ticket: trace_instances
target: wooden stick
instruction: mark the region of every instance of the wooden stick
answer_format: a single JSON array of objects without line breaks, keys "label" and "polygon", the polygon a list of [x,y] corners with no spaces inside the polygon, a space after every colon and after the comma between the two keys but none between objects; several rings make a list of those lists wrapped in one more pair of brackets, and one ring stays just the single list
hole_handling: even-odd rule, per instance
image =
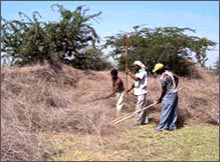
[{"label": "wooden stick", "polygon": [[138,111],[140,110],[137,110],[134,112],[133,112],[126,114],[120,117],[115,119],[112,121],[113,123],[119,120],[131,115],[135,113],[137,113],[135,112]]},{"label": "wooden stick", "polygon": [[[142,109],[138,110],[134,111],[136,112],[129,113],[112,121],[113,124],[116,124],[122,121],[131,117],[137,113],[145,110],[157,104],[157,102],[154,102],[154,103]],[[182,87],[176,90],[179,91],[184,88]]]},{"label": "wooden stick", "polygon": [[[128,38],[126,35],[125,42],[125,69],[129,68],[128,67]],[[128,75],[126,72],[126,91],[128,88]]]},{"label": "wooden stick", "polygon": [[112,122],[115,122],[128,116],[134,113],[135,112],[130,112],[132,113],[129,113],[120,117],[113,120]]},{"label": "wooden stick", "polygon": [[113,122],[111,123],[116,124],[120,122],[133,116],[137,113],[145,110],[157,104],[157,102],[152,103],[154,104],[149,105],[146,107],[140,110],[138,110],[128,115],[123,118],[120,119]]},{"label": "wooden stick", "polygon": [[177,92],[183,89],[185,87],[181,87],[177,89]]}]

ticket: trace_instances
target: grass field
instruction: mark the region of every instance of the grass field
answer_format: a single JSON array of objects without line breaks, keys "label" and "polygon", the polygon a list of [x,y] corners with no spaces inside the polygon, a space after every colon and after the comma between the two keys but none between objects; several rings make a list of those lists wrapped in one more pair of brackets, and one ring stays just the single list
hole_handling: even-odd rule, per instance
[{"label": "grass field", "polygon": [[219,126],[207,125],[202,124],[200,125],[188,125],[182,128],[175,131],[169,131],[157,132],[155,129],[156,125],[152,125],[148,125],[131,128],[118,134],[114,135],[105,136],[102,140],[102,144],[91,136],[75,135],[60,134],[48,135],[55,140],[64,141],[57,145],[58,150],[66,150],[59,154],[51,156],[48,160],[60,161],[65,160],[73,161],[77,160],[88,161],[93,160],[98,161],[102,160],[107,161],[111,160],[114,161],[161,161],[159,160],[171,161],[175,160],[176,161],[219,161]]}]

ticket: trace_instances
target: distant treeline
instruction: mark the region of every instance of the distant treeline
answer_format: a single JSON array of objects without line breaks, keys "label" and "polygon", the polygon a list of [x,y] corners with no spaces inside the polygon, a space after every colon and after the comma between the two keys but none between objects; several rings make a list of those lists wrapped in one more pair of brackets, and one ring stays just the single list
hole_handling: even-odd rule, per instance
[{"label": "distant treeline", "polygon": [[[33,12],[32,18],[21,12],[18,12],[22,20],[7,20],[3,18],[2,29],[2,35],[1,56],[8,64],[22,66],[28,64],[43,63],[48,60],[60,61],[79,69],[86,69],[101,70],[113,68],[112,67],[111,63],[107,61],[107,57],[113,57],[118,63],[119,70],[124,70],[125,64],[125,43],[126,37],[129,42],[128,55],[129,65],[130,67],[135,60],[141,60],[146,66],[148,71],[151,71],[155,63],[160,62],[165,64],[168,69],[171,69],[178,74],[182,76],[189,76],[191,73],[190,67],[192,58],[195,58],[203,67],[207,58],[206,52],[216,45],[217,43],[207,39],[188,35],[187,33],[191,32],[195,33],[195,31],[189,28],[169,27],[160,27],[152,29],[139,26],[133,26],[134,31],[129,32],[119,33],[114,36],[107,36],[104,45],[100,45],[100,38],[98,35],[96,30],[92,27],[91,20],[96,20],[102,12],[89,15],[86,13],[90,10],[84,6],[79,6],[73,11],[71,11],[58,4],[51,5],[52,10],[60,14],[60,20],[57,22],[44,22],[40,20],[41,16],[37,11]],[[102,52],[103,49],[111,47],[111,51],[106,55]]]}]

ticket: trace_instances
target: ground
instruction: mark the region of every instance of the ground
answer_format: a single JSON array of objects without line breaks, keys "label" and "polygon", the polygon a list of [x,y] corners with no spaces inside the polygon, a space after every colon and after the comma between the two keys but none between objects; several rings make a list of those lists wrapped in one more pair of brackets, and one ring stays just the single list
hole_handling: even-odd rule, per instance
[{"label": "ground", "polygon": [[182,128],[175,131],[169,131],[157,132],[155,129],[156,125],[152,124],[136,127],[125,130],[120,133],[112,135],[107,135],[99,139],[94,140],[94,135],[87,136],[83,135],[70,135],[68,136],[61,133],[59,134],[49,134],[50,138],[62,141],[58,148],[61,150],[66,150],[60,154],[54,155],[47,160],[61,161],[65,160],[74,161],[82,160],[83,161],[88,161],[92,160],[99,161],[101,160],[106,161],[112,160],[113,161],[159,161],[161,160],[170,161],[174,160],[179,161],[219,161],[219,138],[218,133],[220,127],[207,124],[196,124],[188,125]]},{"label": "ground", "polygon": [[[82,160],[115,160],[119,161],[148,160],[177,160],[181,161],[186,160],[195,160],[206,161],[219,160],[219,77],[211,74],[200,67],[197,67],[202,78],[188,78],[180,77],[179,87],[184,87],[179,93],[179,112],[178,125],[179,129],[175,131],[166,131],[158,133],[156,129],[159,120],[162,104],[155,105],[149,111],[150,119],[150,124],[133,128],[134,116],[115,125],[111,125],[111,121],[116,118],[116,97],[102,100],[93,101],[93,100],[110,94],[112,87],[110,71],[86,71],[75,69],[69,66],[61,65],[61,70],[55,71],[48,65],[39,65],[19,68],[13,67],[3,67],[1,75],[1,128],[2,132],[1,137],[1,161],[29,161],[36,160],[40,161],[51,160],[55,161],[67,160],[71,161]],[[147,100],[149,104],[153,103],[159,96],[161,92],[161,87],[158,78],[148,75]],[[134,112],[136,98],[130,93],[125,96],[125,104],[122,110],[121,115]],[[127,75],[123,72],[119,72],[119,76],[125,82]],[[131,78],[129,78],[127,83],[132,84]]]}]

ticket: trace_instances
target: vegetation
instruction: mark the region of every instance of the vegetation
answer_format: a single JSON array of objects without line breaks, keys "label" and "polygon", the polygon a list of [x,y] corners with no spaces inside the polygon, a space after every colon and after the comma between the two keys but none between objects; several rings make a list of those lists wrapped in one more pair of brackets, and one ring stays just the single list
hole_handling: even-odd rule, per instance
[{"label": "vegetation", "polygon": [[[103,148],[99,146],[98,149],[90,149],[91,145],[97,148],[97,144],[94,140],[89,143],[85,143],[83,146],[79,143],[86,137],[70,136],[63,141],[63,145],[61,147],[59,146],[60,149],[69,148],[63,154],[55,155],[47,160],[60,161],[66,160],[87,161],[93,160],[118,161],[186,161],[218,161],[219,157],[219,149],[218,130],[218,126],[202,125],[189,125],[186,127],[179,130],[173,132],[165,131],[161,133],[156,132],[154,125],[149,125],[147,126],[143,126],[131,129],[128,131],[122,132],[116,135],[113,135],[103,138],[106,142]],[[48,135],[52,138],[61,140],[62,133],[61,135]],[[81,139],[76,141],[76,138]]]},{"label": "vegetation", "polygon": [[[160,117],[161,104],[156,105],[149,110],[150,120],[150,124],[148,125],[135,128],[131,128],[135,118],[130,118],[113,127],[110,122],[116,118],[116,112],[115,108],[116,100],[116,96],[106,100],[89,101],[107,95],[112,89],[110,71],[86,71],[72,68],[72,67],[62,64],[62,72],[55,73],[48,65],[43,65],[27,66],[19,68],[15,67],[3,67],[1,75],[1,144],[1,161],[23,161],[68,160],[116,160],[120,161],[127,160],[189,160],[215,160],[219,154],[218,144],[219,128],[219,104],[218,100],[219,96],[219,82],[218,77],[209,73],[202,67],[196,66],[203,79],[188,79],[180,77],[179,87],[184,87],[179,93],[179,113],[178,124],[179,130],[172,132],[157,133],[155,129]],[[157,84],[158,78],[148,77],[148,105],[156,100],[160,94],[160,85]],[[127,94],[125,100],[125,106],[123,107],[121,115],[133,112],[135,108],[135,98],[132,94]],[[122,72],[118,74],[124,82],[126,78],[126,73]],[[170,151],[173,148],[176,151],[174,155]],[[133,83],[129,78],[129,85]]]},{"label": "vegetation", "polygon": [[187,76],[191,74],[191,64],[189,60],[193,58],[194,53],[197,60],[197,62],[203,65],[207,59],[206,55],[206,51],[212,47],[216,45],[216,43],[212,41],[205,38],[201,38],[184,34],[187,32],[196,32],[189,28],[167,27],[162,28],[160,27],[154,29],[146,28],[139,29],[139,26],[135,26],[133,32],[127,33],[120,33],[115,36],[111,36],[107,37],[107,41],[105,46],[109,46],[114,47],[110,54],[114,58],[119,61],[119,68],[124,70],[125,64],[125,39],[129,36],[129,40],[130,44],[129,49],[129,65],[131,66],[134,60],[140,60],[147,66],[150,71],[152,70],[154,65],[159,62],[164,63],[168,69],[172,69],[176,73],[182,76]]},{"label": "vegetation", "polygon": [[214,68],[213,70],[214,74],[219,75],[219,58],[218,58],[215,63]]},{"label": "vegetation", "polygon": [[[61,5],[56,4],[51,6],[52,10],[58,12],[60,16],[60,20],[57,22],[44,22],[40,21],[41,16],[37,11],[33,12],[32,18],[21,12],[18,13],[22,19],[8,21],[3,18],[2,31],[1,57],[6,60],[12,65],[19,65],[34,64],[39,62],[42,63],[46,60],[50,63],[54,62],[53,60],[63,62],[80,69],[89,69],[100,70],[112,67],[102,52],[102,48],[97,48],[97,43],[99,43],[99,37],[92,25],[89,21],[98,19],[101,12],[89,15],[86,13],[90,10],[84,6],[79,6],[73,11],[67,10]],[[134,60],[140,60],[147,66],[149,71],[153,68],[154,64],[158,62],[164,63],[168,69],[172,69],[176,73],[182,76],[189,76],[191,74],[191,62],[189,60],[194,57],[196,58],[197,62],[203,65],[207,59],[206,52],[216,45],[216,43],[205,38],[201,38],[184,34],[187,32],[196,32],[189,28],[167,27],[159,27],[154,29],[146,28],[140,28],[140,26],[133,26],[134,31],[127,33],[120,33],[115,36],[111,36],[107,37],[106,42],[103,48],[110,46],[114,49],[108,54],[118,61],[120,70],[124,69],[125,63],[125,37],[130,34],[129,40],[130,44],[129,49],[129,65],[130,67]]]},{"label": "vegetation", "polygon": [[[115,160],[119,161],[134,160],[208,160],[219,160],[219,105],[218,101],[219,95],[219,78],[197,64],[193,68],[197,74],[195,78],[187,79],[180,76],[179,87],[184,87],[179,93],[179,113],[177,125],[180,129],[173,131],[156,132],[155,128],[159,121],[161,104],[156,105],[149,110],[150,124],[143,126],[131,128],[134,118],[130,118],[114,126],[109,122],[116,118],[115,105],[117,99],[113,97],[107,100],[93,100],[104,96],[112,90],[111,77],[109,71],[95,71],[83,69],[101,70],[111,68],[111,64],[107,62],[102,52],[102,48],[98,48],[99,38],[95,30],[89,22],[99,16],[101,12],[90,15],[85,14],[89,10],[80,5],[73,11],[68,10],[57,4],[51,7],[60,13],[60,22],[40,22],[41,15],[37,12],[33,12],[32,19],[23,13],[19,13],[23,20],[8,21],[3,18],[2,33],[1,56],[12,65],[17,65],[23,67],[2,67],[1,76],[1,161],[25,161],[68,160]],[[198,63],[203,65],[206,60],[206,51],[217,44],[209,40],[183,34],[188,31],[195,32],[189,28],[166,27],[153,29],[145,28],[140,29],[136,26],[133,33],[129,38],[130,42],[129,51],[129,66],[132,66],[132,62],[137,59],[141,59],[150,71],[156,62],[161,62],[178,74],[185,76],[190,74],[190,59],[194,53]],[[119,68],[124,70],[124,43],[125,37],[128,33],[108,37],[104,47],[110,46],[114,48],[109,55],[119,61]],[[160,86],[157,78],[148,77],[148,105],[160,96]],[[126,94],[125,103],[121,115],[133,112],[135,105],[134,95]],[[41,65],[46,61],[55,68],[59,67],[60,71],[54,71],[45,64]],[[119,75],[122,80],[126,80],[126,74],[122,71]],[[216,68],[219,73],[219,61],[216,61]],[[134,82],[128,79],[129,85]],[[199,80],[197,76],[203,78]]]},{"label": "vegetation", "polygon": [[[59,12],[61,18],[59,22],[44,22],[40,21],[41,15],[37,12],[33,12],[32,19],[20,11],[19,14],[22,19],[20,20],[14,20],[8,21],[3,18],[2,31],[2,43],[1,50],[3,54],[1,58],[7,58],[11,65],[19,65],[34,64],[38,62],[42,63],[46,60],[55,60],[63,62],[66,62],[65,57],[67,56],[73,58],[72,60],[68,60],[68,63],[77,68],[84,69],[96,69],[94,70],[103,69],[111,65],[106,61],[101,50],[96,48],[96,45],[99,41],[99,37],[95,30],[89,22],[94,19],[95,20],[102,12],[90,15],[85,14],[90,10],[88,8],[84,9],[84,6],[79,6],[73,11],[67,10],[61,5],[56,4],[50,7],[55,11],[55,6],[57,9],[58,14]],[[90,50],[84,51],[89,48]]]}]

